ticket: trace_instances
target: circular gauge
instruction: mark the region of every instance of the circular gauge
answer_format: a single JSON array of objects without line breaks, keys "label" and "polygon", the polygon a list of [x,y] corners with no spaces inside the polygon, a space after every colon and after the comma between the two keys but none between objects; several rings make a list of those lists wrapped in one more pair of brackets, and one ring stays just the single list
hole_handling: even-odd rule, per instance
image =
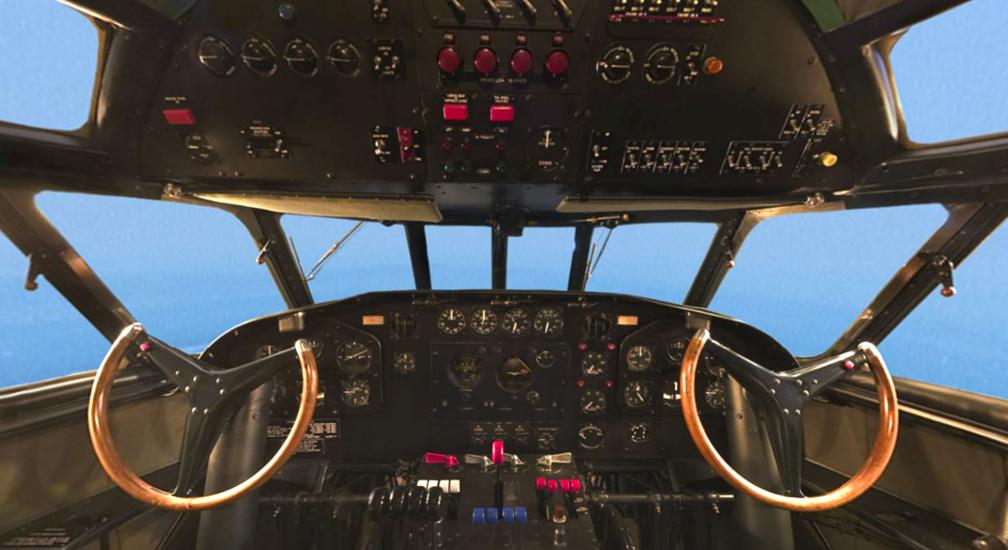
[{"label": "circular gauge", "polygon": [[646,381],[630,381],[624,389],[624,400],[627,406],[633,408],[642,408],[650,405],[652,397],[652,387],[650,382]]},{"label": "circular gauge", "polygon": [[594,423],[582,424],[577,434],[579,444],[582,448],[589,449],[596,449],[602,445],[605,436],[603,428],[599,425]]},{"label": "circular gauge", "polygon": [[254,73],[263,77],[267,77],[273,74],[277,70],[276,52],[272,44],[267,40],[257,37],[253,37],[244,42],[241,49],[241,58],[246,67]]},{"label": "circular gauge", "polygon": [[563,328],[564,324],[564,320],[562,314],[559,309],[553,308],[544,308],[535,315],[533,326],[536,332],[548,336],[555,336],[559,334]]},{"label": "circular gauge", "polygon": [[265,344],[256,349],[255,355],[255,359],[261,359],[270,356],[282,350],[278,347],[270,344]]},{"label": "circular gauge", "polygon": [[630,430],[630,438],[632,442],[640,444],[640,443],[644,443],[650,440],[650,424],[642,422],[631,425]]},{"label": "circular gauge", "polygon": [[716,409],[725,409],[725,399],[723,382],[719,379],[712,379],[706,386],[704,392],[705,401],[709,407]]},{"label": "circular gauge", "polygon": [[517,393],[525,390],[532,384],[533,378],[533,371],[520,357],[514,356],[507,360],[498,368],[497,377],[498,385],[504,390],[511,393]]},{"label": "circular gauge", "polygon": [[496,313],[489,308],[484,307],[476,309],[471,315],[470,320],[470,327],[475,333],[486,336],[492,333],[496,330],[498,322],[498,317]]},{"label": "circular gauge", "polygon": [[501,326],[509,334],[515,336],[521,335],[526,333],[530,326],[530,316],[526,310],[519,308],[515,308],[507,311],[503,316]]},{"label": "circular gauge", "polygon": [[373,353],[370,347],[366,344],[357,340],[350,340],[339,347],[337,353],[336,362],[341,371],[346,374],[353,375],[361,374],[366,371],[371,367],[373,359]]},{"label": "circular gauge", "polygon": [[631,348],[628,352],[626,358],[628,370],[636,372],[644,371],[651,367],[653,359],[651,348],[643,345],[638,345]]},{"label": "circular gauge", "polygon": [[677,366],[680,366],[684,358],[685,351],[689,342],[689,338],[682,336],[677,336],[668,342],[666,346],[666,355],[670,362]]},{"label": "circular gauge", "polygon": [[300,38],[294,38],[284,47],[284,58],[291,70],[297,74],[304,77],[310,77],[315,75],[318,71],[319,56],[314,46],[307,40]]},{"label": "circular gauge", "polygon": [[214,36],[207,36],[200,41],[197,50],[197,57],[200,63],[213,74],[221,77],[225,77],[229,76],[235,72],[236,68],[234,52],[228,43],[221,38]]},{"label": "circular gauge", "polygon": [[583,373],[587,376],[598,376],[606,373],[607,361],[605,354],[600,352],[590,351],[585,353],[581,364]]},{"label": "circular gauge", "polygon": [[355,76],[359,72],[360,60],[360,54],[358,50],[350,41],[340,38],[331,44],[328,51],[328,60],[339,75],[347,77]]},{"label": "circular gauge", "polygon": [[348,406],[354,408],[360,408],[368,405],[370,401],[370,385],[367,380],[359,379],[355,379],[342,382],[341,400]]},{"label": "circular gauge", "polygon": [[460,354],[453,358],[448,372],[450,380],[459,388],[465,390],[471,390],[481,381],[481,367],[479,358],[471,354]]},{"label": "circular gauge", "polygon": [[676,71],[679,61],[679,56],[677,50],[668,45],[660,44],[652,48],[648,53],[643,65],[643,74],[645,81],[651,84],[661,84],[669,81],[676,75]]},{"label": "circular gauge", "polygon": [[604,413],[607,407],[607,402],[605,394],[602,391],[594,389],[588,389],[582,395],[580,401],[580,405],[582,412],[588,415],[598,415]]},{"label": "circular gauge", "polygon": [[681,397],[678,380],[673,379],[668,381],[667,381],[661,395],[662,405],[668,407],[677,407],[680,405]]},{"label": "circular gauge", "polygon": [[437,323],[437,327],[443,334],[450,335],[455,335],[459,334],[465,329],[466,323],[466,319],[463,312],[454,308],[448,308],[441,311],[438,317]]},{"label": "circular gauge", "polygon": [[542,349],[537,352],[535,356],[536,363],[539,367],[544,368],[550,368],[555,364],[556,358],[555,354],[551,351],[547,349]]},{"label": "circular gauge", "polygon": [[602,80],[609,84],[617,84],[625,81],[631,76],[635,59],[632,51],[627,47],[620,45],[614,45],[604,52],[596,64],[596,69],[597,73]]},{"label": "circular gauge", "polygon": [[396,355],[393,367],[395,372],[402,374],[408,374],[414,372],[416,368],[416,357],[414,352],[401,352]]},{"label": "circular gauge", "polygon": [[544,172],[550,172],[562,167],[569,153],[569,138],[568,133],[565,129],[552,127],[543,127],[535,130],[530,134],[527,142],[526,151],[529,163],[535,168]]}]

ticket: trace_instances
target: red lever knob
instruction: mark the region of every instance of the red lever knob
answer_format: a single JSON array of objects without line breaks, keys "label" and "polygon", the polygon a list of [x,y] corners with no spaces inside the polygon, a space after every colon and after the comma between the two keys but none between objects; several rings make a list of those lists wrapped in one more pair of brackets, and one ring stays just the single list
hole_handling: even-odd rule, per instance
[{"label": "red lever knob", "polygon": [[459,461],[455,456],[451,455],[436,453],[428,453],[430,452],[424,454],[424,460],[426,464],[444,464],[449,468],[453,468],[459,466]]},{"label": "red lever knob", "polygon": [[497,66],[498,59],[495,52],[489,48],[481,48],[475,53],[473,64],[475,69],[480,73],[484,75],[488,75],[494,72]]},{"label": "red lever knob", "polygon": [[548,55],[545,64],[547,72],[555,78],[561,76],[567,72],[569,65],[569,58],[566,52],[562,50],[555,50]]},{"label": "red lever knob", "polygon": [[523,49],[518,49],[513,52],[510,63],[511,70],[517,75],[524,75],[530,72],[533,67],[533,58],[531,53],[529,50],[522,48]]},{"label": "red lever knob", "polygon": [[504,442],[500,440],[495,440],[492,442],[491,455],[491,459],[492,463],[496,465],[500,465],[504,463]]},{"label": "red lever knob", "polygon": [[437,59],[437,65],[442,72],[449,75],[457,71],[461,65],[461,58],[457,51],[452,47],[448,46],[443,48],[438,52]]}]

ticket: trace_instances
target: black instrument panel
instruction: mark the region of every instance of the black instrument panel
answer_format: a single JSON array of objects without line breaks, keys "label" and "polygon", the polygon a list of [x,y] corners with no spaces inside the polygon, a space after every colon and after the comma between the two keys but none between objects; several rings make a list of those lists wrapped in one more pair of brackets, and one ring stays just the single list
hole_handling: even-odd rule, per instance
[{"label": "black instrument panel", "polygon": [[170,69],[163,76],[142,137],[141,153],[144,176],[239,188],[243,182],[282,181],[293,190],[319,185],[336,192],[434,195],[445,212],[460,195],[448,192],[462,184],[493,199],[492,184],[536,184],[511,197],[532,207],[553,209],[563,196],[577,194],[726,195],[775,193],[805,187],[832,187],[849,180],[852,159],[829,79],[808,37],[808,15],[794,2],[660,2],[656,0],[381,0],[362,2],[317,0],[288,4],[287,14],[274,3],[202,0],[185,15]]},{"label": "black instrument panel", "polygon": [[[375,293],[255,320],[231,330],[206,349],[203,358],[218,365],[238,364],[305,339],[317,351],[320,373],[320,394],[314,422],[300,453],[342,460],[412,457],[427,451],[457,453],[484,451],[491,440],[500,439],[515,452],[574,452],[583,457],[642,458],[696,455],[683,423],[679,403],[678,372],[686,342],[697,324],[708,323],[714,337],[762,363],[790,369],[795,360],[770,337],[743,323],[702,310],[609,294],[457,291]],[[721,368],[705,356],[698,375],[699,406],[713,440],[723,441],[725,399]],[[278,445],[292,422],[300,389],[299,373],[294,365],[276,383],[269,436]]]}]

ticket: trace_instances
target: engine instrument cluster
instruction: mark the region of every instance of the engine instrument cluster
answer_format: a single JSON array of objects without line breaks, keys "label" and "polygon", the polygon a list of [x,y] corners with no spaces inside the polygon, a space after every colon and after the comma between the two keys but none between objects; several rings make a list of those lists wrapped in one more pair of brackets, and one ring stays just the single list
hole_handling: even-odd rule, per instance
[{"label": "engine instrument cluster", "polygon": [[[573,450],[591,457],[623,457],[694,456],[681,416],[678,374],[686,344],[698,323],[708,323],[715,337],[769,364],[791,367],[795,360],[770,338],[749,326],[708,312],[614,295],[564,293],[468,292],[398,292],[367,295],[250,322],[226,334],[204,353],[208,360],[237,361],[275,352],[304,337],[318,355],[321,385],[314,424],[301,452],[343,459],[415,454],[433,447],[460,452],[483,448],[498,439],[517,452],[556,452]],[[276,444],[285,436],[297,407],[299,375],[293,365],[276,386],[270,436]],[[725,413],[723,372],[714,359],[705,356],[698,378],[701,414],[718,419]],[[723,422],[711,422],[710,433],[723,435]]]}]

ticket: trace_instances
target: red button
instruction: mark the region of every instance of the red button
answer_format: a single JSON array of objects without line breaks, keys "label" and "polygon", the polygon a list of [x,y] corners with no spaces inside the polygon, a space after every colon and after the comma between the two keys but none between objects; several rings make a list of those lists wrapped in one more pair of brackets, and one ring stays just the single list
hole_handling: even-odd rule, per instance
[{"label": "red button", "polygon": [[444,47],[438,52],[437,59],[437,65],[442,72],[450,75],[459,69],[461,65],[461,58],[456,50],[451,47]]},{"label": "red button", "polygon": [[446,121],[464,121],[468,119],[468,107],[466,104],[456,103],[447,103],[443,105],[443,119]]},{"label": "red button", "polygon": [[497,63],[497,57],[494,51],[488,48],[481,48],[476,52],[473,63],[476,70],[483,75],[489,75],[496,69]]},{"label": "red button", "polygon": [[554,77],[562,76],[567,71],[569,64],[569,58],[566,52],[561,50],[557,50],[550,53],[547,58],[545,63],[547,71]]},{"label": "red button", "polygon": [[511,58],[510,65],[512,71],[518,75],[524,75],[530,72],[533,67],[533,58],[531,52],[528,50],[523,48],[514,51]]},{"label": "red button", "polygon": [[169,125],[183,125],[190,126],[196,124],[196,120],[190,108],[173,108],[171,109],[163,109],[162,113],[165,120]]},{"label": "red button", "polygon": [[513,105],[493,105],[490,109],[490,122],[513,122],[515,115],[515,109]]}]

